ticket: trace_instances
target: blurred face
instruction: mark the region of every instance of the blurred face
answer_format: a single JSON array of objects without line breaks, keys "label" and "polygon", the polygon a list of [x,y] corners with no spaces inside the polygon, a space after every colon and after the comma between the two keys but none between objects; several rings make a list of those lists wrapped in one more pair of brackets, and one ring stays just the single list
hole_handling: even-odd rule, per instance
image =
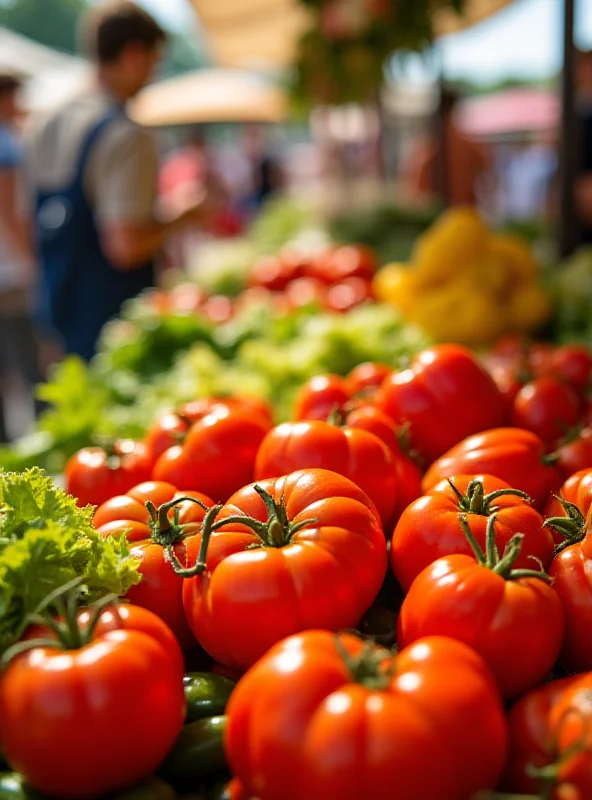
[{"label": "blurred face", "polygon": [[119,57],[117,66],[128,97],[132,97],[136,94],[149,82],[157,67],[163,55],[163,48],[159,46],[150,48],[140,44],[132,43],[125,48]]}]

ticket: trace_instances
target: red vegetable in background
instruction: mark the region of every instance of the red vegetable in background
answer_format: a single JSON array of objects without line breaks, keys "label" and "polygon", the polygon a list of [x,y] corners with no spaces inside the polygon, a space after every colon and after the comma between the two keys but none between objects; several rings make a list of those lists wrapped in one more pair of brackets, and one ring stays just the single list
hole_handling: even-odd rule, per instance
[{"label": "red vegetable in background", "polygon": [[264,439],[257,454],[254,474],[256,480],[284,475],[299,469],[318,468],[329,470],[344,475],[358,485],[375,504],[383,524],[387,523],[394,510],[397,498],[397,471],[393,454],[380,438],[369,432],[346,425],[342,427],[321,421],[286,422],[271,430]]},{"label": "red vegetable in background", "polygon": [[[561,488],[559,493],[560,497],[571,503],[575,504],[583,515],[586,516],[592,504],[592,468],[587,468],[576,472],[567,479]],[[567,516],[567,513],[562,505],[556,497],[551,497],[545,508],[545,516],[549,517],[558,516]]]},{"label": "red vegetable in background", "polygon": [[485,431],[467,438],[460,442],[431,465],[424,477],[422,487],[426,493],[441,480],[459,474],[487,474],[495,476],[505,481],[511,486],[523,491],[532,498],[535,507],[542,508],[552,491],[556,491],[561,484],[560,474],[554,467],[547,463],[544,444],[536,435],[531,432],[516,428],[499,428]]},{"label": "red vegetable in background", "polygon": [[421,352],[412,362],[408,369],[393,373],[384,380],[376,401],[377,405],[399,424],[408,423],[411,447],[429,464],[467,436],[503,424],[506,412],[506,404],[502,395],[491,377],[466,348],[456,345],[440,345]]},{"label": "red vegetable in background", "polygon": [[252,480],[256,455],[260,445],[271,426],[267,419],[251,410],[239,407],[232,408],[222,405],[215,405],[211,411],[192,425],[183,445],[170,448],[157,461],[152,474],[155,480],[168,482],[178,487],[180,491],[195,490],[202,492],[218,501],[226,500],[234,491]]},{"label": "red vegetable in background", "polygon": [[346,634],[334,635],[326,631],[312,630],[277,643],[239,682],[229,701],[225,748],[230,766],[249,795],[264,800],[300,800],[304,798],[393,800],[470,800],[479,789],[495,788],[503,767],[507,744],[506,722],[495,684],[482,659],[464,644],[442,637],[425,638],[396,655]]},{"label": "red vegetable in background", "polygon": [[114,496],[123,494],[136,485],[150,479],[154,461],[148,449],[143,443],[130,440],[117,440],[109,450],[99,447],[90,447],[82,449],[69,459],[64,469],[66,491],[77,498],[79,506],[92,505],[99,505]]},{"label": "red vegetable in background", "polygon": [[514,399],[511,420],[512,426],[523,428],[534,433],[546,443],[554,443],[562,437],[577,424],[580,413],[580,401],[575,390],[568,385],[552,378],[542,377],[528,382],[519,390]]}]

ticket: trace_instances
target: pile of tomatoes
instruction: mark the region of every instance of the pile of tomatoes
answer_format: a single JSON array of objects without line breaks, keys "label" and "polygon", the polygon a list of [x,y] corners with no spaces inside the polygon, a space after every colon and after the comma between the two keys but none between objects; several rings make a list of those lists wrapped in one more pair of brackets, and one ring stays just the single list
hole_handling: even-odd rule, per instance
[{"label": "pile of tomatoes", "polygon": [[[64,604],[64,630],[38,629],[26,634],[40,643],[14,656],[0,679],[0,744],[9,763],[34,787],[54,797],[98,797],[154,775],[184,792],[208,774],[228,769],[216,796],[234,800],[357,800],[476,800],[496,791],[566,800],[592,798],[592,420],[589,396],[592,355],[582,346],[551,347],[506,341],[482,360],[458,345],[436,345],[396,370],[384,364],[361,364],[347,376],[319,375],[300,389],[291,420],[274,426],[272,407],[248,396],[198,399],[159,417],[141,442],[119,441],[111,449],[87,448],[72,457],[65,471],[67,487],[81,505],[95,504],[94,525],[105,536],[126,536],[142,577],[119,606],[79,613]],[[75,696],[82,708],[75,727],[64,709]],[[124,758],[126,737],[133,737],[138,759]],[[199,655],[204,672],[182,675],[185,668]],[[65,769],[61,742],[79,766]],[[49,652],[47,640],[58,636],[63,650]],[[90,730],[93,747],[75,732]]]}]

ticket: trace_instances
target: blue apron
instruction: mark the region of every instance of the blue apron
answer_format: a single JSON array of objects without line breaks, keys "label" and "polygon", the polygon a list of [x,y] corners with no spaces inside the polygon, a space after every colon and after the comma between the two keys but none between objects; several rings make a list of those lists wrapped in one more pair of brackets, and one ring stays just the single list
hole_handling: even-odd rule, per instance
[{"label": "blue apron", "polygon": [[123,303],[154,283],[154,270],[152,262],[133,270],[121,271],[113,267],[103,252],[93,212],[85,194],[84,177],[91,152],[101,132],[122,112],[115,108],[99,121],[88,133],[83,143],[72,183],[63,189],[46,192],[39,190],[35,199],[37,239],[42,270],[37,308],[39,323],[58,334],[62,340],[67,353],[76,354],[88,361],[94,354],[98,337],[104,324],[119,312]]}]

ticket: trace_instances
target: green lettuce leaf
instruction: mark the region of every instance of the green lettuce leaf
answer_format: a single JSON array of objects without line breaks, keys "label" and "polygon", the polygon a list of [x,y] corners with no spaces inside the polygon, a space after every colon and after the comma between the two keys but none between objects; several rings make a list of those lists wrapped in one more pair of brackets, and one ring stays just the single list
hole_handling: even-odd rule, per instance
[{"label": "green lettuce leaf", "polygon": [[103,538],[92,526],[93,507],[78,508],[74,499],[57,486],[36,467],[21,473],[0,472],[0,652],[18,640],[27,627],[28,617],[50,592],[77,577],[82,578],[86,599],[90,602],[108,593],[123,594],[140,579],[137,560],[131,557],[125,539]]}]

